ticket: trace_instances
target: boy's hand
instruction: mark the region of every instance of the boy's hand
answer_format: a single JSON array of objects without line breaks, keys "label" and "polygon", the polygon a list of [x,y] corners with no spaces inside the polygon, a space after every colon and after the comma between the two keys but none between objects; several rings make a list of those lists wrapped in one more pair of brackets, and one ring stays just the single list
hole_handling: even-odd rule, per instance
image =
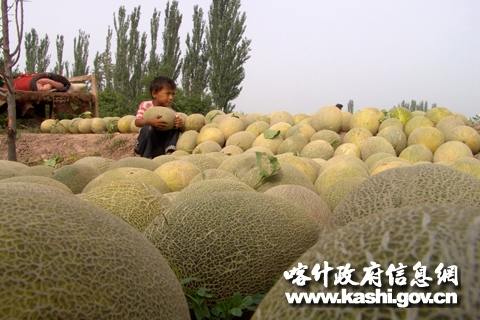
[{"label": "boy's hand", "polygon": [[175,128],[183,128],[184,126],[184,122],[182,118],[180,116],[176,115],[175,119],[175,123],[174,124]]},{"label": "boy's hand", "polygon": [[160,118],[155,118],[157,119],[150,119],[147,124],[151,125],[153,127],[161,129],[166,128],[168,124]]}]

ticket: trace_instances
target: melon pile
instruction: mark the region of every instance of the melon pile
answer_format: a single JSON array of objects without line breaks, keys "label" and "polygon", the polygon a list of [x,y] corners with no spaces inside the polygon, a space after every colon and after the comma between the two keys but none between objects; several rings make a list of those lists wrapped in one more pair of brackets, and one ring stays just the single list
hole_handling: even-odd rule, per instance
[{"label": "melon pile", "polygon": [[[99,285],[87,275],[73,282],[74,273],[86,269],[95,271],[91,264],[103,262],[102,268],[114,274],[101,279],[110,283],[118,299],[109,299],[102,291],[89,298],[106,301],[102,306],[116,312],[117,318],[182,318],[181,314],[169,316],[171,308],[192,308],[191,291],[206,289],[211,296],[208,306],[240,294],[244,297],[265,294],[252,319],[387,319],[475,319],[480,301],[480,159],[480,135],[465,118],[445,108],[413,113],[401,108],[383,112],[375,108],[364,108],[352,114],[327,105],[311,115],[276,112],[269,114],[226,114],[216,109],[205,115],[193,114],[186,117],[185,126],[174,153],[151,159],[128,157],[116,161],[99,157],[87,157],[62,168],[30,167],[17,162],[0,161],[0,236],[15,240],[0,242],[0,257],[4,251],[12,262],[8,265],[0,263],[0,271],[8,270],[11,278],[0,281],[0,302],[0,311],[17,312],[20,300],[23,306],[22,317],[35,317],[45,306],[42,296],[55,298],[55,288],[66,293],[64,304],[49,303],[50,317],[80,317],[101,318],[98,309],[73,303],[78,296]],[[283,278],[285,271],[301,263],[311,266],[325,261],[335,265],[348,262],[360,270],[373,260],[386,268],[389,263],[413,265],[419,260],[433,269],[439,262],[458,265],[462,273],[461,286],[451,289],[459,294],[463,305],[449,308],[430,305],[419,308],[397,309],[382,305],[367,308],[295,306],[286,303],[284,292],[303,291]],[[39,246],[48,253],[27,251],[18,264],[14,253],[17,245],[24,249],[52,235],[68,235],[71,241],[62,242],[63,246]],[[43,277],[35,278],[34,295],[16,280],[27,276],[30,269],[44,263],[52,266]],[[136,269],[147,252],[156,257],[141,269]],[[30,199],[41,195],[45,200],[39,205],[30,205]],[[49,280],[50,271],[63,281],[42,283]],[[127,278],[136,284],[122,293]],[[153,279],[157,273],[164,275],[168,280]],[[181,282],[186,296],[178,294]],[[312,284],[312,291],[322,290],[317,284]],[[152,289],[159,296],[149,296]],[[114,234],[109,242],[102,241]],[[435,285],[432,290],[442,291]]]}]

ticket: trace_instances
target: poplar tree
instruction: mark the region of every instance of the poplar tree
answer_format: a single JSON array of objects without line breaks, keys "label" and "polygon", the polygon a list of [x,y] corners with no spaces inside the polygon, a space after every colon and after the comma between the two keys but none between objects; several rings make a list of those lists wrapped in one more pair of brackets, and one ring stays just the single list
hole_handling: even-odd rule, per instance
[{"label": "poplar tree", "polygon": [[84,75],[89,73],[88,61],[89,39],[90,36],[83,31],[79,29],[78,39],[76,36],[74,39],[74,60],[72,72],[72,76]]},{"label": "poplar tree", "polygon": [[239,96],[242,89],[241,84],[245,77],[244,64],[250,58],[249,54],[251,41],[244,36],[246,25],[246,14],[240,12],[240,0],[213,0],[209,10],[209,22],[207,30],[207,40],[210,70],[209,85],[215,105],[225,112],[231,112],[235,106],[230,102],[234,99]]},{"label": "poplar tree", "polygon": [[159,70],[161,74],[176,80],[180,74],[182,63],[180,57],[181,53],[180,48],[179,30],[182,20],[182,16],[178,9],[178,1],[173,0],[171,4],[167,2],[164,21],[163,42],[163,53],[161,57],[160,70]]},{"label": "poplar tree", "polygon": [[33,27],[30,32],[25,33],[25,40],[24,44],[25,48],[25,73],[32,73],[36,72],[37,60],[37,52],[39,43],[38,34],[36,30]]},{"label": "poplar tree", "polygon": [[64,36],[62,35],[57,35],[56,40],[56,50],[57,60],[56,64],[54,68],[54,72],[58,74],[63,75],[65,66],[63,60],[64,40]]},{"label": "poplar tree", "polygon": [[50,64],[50,55],[48,54],[49,48],[49,40],[48,35],[45,35],[40,41],[37,50],[37,62],[36,66],[35,71],[41,73],[46,72]]},{"label": "poplar tree", "polygon": [[205,40],[205,23],[203,19],[203,10],[196,5],[194,7],[192,35],[187,34],[186,43],[186,50],[183,62],[182,73],[182,88],[186,96],[203,97],[208,84],[208,71],[207,73],[208,63],[207,46]]}]

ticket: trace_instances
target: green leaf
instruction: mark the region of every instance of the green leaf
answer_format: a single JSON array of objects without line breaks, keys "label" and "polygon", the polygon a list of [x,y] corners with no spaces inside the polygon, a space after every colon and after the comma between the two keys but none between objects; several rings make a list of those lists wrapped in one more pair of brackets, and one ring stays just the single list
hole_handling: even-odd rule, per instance
[{"label": "green leaf", "polygon": [[280,130],[276,130],[268,129],[266,130],[265,130],[263,134],[266,139],[273,139],[280,135]]},{"label": "green leaf", "polygon": [[243,313],[241,309],[239,308],[233,308],[228,312],[232,315],[237,317],[241,317]]}]

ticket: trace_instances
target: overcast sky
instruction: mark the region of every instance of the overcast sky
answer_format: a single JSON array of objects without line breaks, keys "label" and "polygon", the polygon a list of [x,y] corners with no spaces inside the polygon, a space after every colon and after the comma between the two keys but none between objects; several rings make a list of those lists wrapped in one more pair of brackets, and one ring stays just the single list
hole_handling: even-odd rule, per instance
[{"label": "overcast sky", "polygon": [[[295,1],[277,0],[243,0],[241,9],[247,13],[247,37],[252,40],[250,60],[245,64],[246,74],[241,94],[235,101],[237,111],[266,113],[283,110],[293,113],[312,113],[322,106],[337,103],[347,104],[349,98],[354,100],[356,109],[369,106],[387,109],[404,99],[428,100],[469,116],[480,112],[480,0],[299,0]],[[90,34],[90,56],[104,49],[107,27],[113,24],[113,12],[123,5],[129,10],[141,3],[141,29],[148,32],[150,19],[155,7],[162,11],[161,22],[162,27],[166,1],[152,0],[135,1],[95,0],[72,1],[58,0],[31,0],[25,6],[25,29],[36,28],[40,35],[47,33],[52,41],[50,46],[52,66],[55,62],[55,36],[62,33],[65,37],[65,57],[72,61],[73,39],[81,28]],[[180,0],[179,5],[183,18],[181,33],[182,48],[187,32],[191,32],[193,7],[196,3],[207,13],[211,0]]]}]

